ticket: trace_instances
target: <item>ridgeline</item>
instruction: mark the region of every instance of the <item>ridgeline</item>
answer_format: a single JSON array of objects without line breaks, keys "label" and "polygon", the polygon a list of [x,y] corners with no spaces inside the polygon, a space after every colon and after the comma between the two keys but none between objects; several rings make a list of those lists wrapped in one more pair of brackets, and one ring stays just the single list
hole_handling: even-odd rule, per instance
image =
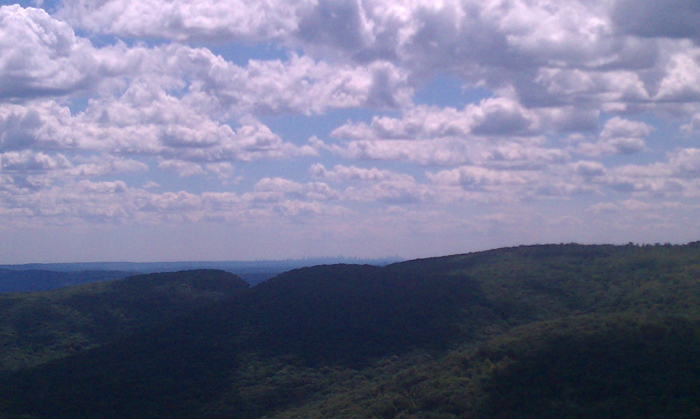
[{"label": "ridgeline", "polygon": [[538,245],[403,262],[383,267],[363,265],[327,265],[289,271],[252,288],[233,275],[207,271],[138,277],[36,294],[11,294],[0,301],[5,320],[1,327],[3,374],[0,378],[0,418],[445,418],[700,418],[700,243],[679,246]]}]

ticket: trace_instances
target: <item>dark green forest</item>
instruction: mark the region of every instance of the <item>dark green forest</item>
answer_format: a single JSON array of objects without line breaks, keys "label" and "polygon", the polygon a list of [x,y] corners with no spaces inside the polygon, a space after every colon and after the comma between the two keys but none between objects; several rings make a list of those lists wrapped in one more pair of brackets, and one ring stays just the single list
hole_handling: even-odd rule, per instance
[{"label": "dark green forest", "polygon": [[40,293],[0,295],[0,361],[0,418],[476,418],[700,418],[700,268],[700,242],[684,245],[585,245],[571,244],[526,246],[398,263],[383,267],[364,265],[330,265],[292,270],[251,288],[237,276],[218,271],[197,271],[136,277]]},{"label": "dark green forest", "polygon": [[223,271],[199,270],[195,271],[140,275],[124,280],[97,282],[45,292],[0,294],[0,372],[25,368],[98,346],[122,336],[153,327],[171,318],[177,317],[197,307],[202,307],[248,288],[248,284],[235,275]]}]

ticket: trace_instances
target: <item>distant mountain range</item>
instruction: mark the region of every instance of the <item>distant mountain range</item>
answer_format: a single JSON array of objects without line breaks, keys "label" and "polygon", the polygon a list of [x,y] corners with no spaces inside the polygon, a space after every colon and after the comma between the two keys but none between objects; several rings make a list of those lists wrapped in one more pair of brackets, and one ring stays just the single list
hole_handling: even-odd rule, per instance
[{"label": "distant mountain range", "polygon": [[0,295],[0,359],[5,359],[0,376],[0,418],[244,418],[442,418],[447,419],[526,418],[700,418],[700,242],[681,246],[586,246],[577,244],[526,246],[397,263],[384,266],[337,264],[294,269],[251,288],[240,277],[218,270],[144,275],[45,292]]},{"label": "distant mountain range", "polygon": [[58,271],[31,269],[24,270],[4,269],[0,269],[0,293],[36,292],[77,285],[93,282],[107,281],[124,278],[133,275],[133,272],[129,272],[102,270],[70,271]]},{"label": "distant mountain range", "polygon": [[217,269],[237,274],[252,285],[262,282],[283,272],[304,267],[333,264],[365,264],[382,266],[401,261],[400,258],[365,259],[338,257],[329,257],[325,258],[317,258],[259,261],[215,261],[173,262],[99,262],[77,263],[40,263],[13,265],[0,265],[0,292],[18,292],[41,291],[96,281],[117,279],[136,274],[205,269]]}]

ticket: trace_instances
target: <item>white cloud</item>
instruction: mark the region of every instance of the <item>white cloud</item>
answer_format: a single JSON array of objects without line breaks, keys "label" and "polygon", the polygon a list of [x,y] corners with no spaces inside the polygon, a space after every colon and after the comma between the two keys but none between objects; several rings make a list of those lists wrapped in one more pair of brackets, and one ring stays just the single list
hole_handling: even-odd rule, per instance
[{"label": "white cloud", "polygon": [[0,49],[2,53],[0,60],[0,95],[4,97],[17,95],[61,94],[71,90],[86,82],[86,76],[95,65],[92,47],[89,42],[77,38],[69,25],[54,19],[41,9],[23,8],[18,5],[0,7]]},{"label": "white cloud", "polygon": [[243,69],[229,65],[227,69],[218,69],[201,87],[215,95],[222,105],[238,112],[250,112],[255,114],[300,113],[308,114],[325,112],[328,108],[348,108],[364,106],[384,108],[394,108],[409,103],[412,91],[407,84],[407,74],[390,63],[378,62],[366,66],[330,65],[322,61],[316,62],[307,56],[299,57],[293,54],[288,62],[274,61],[250,61],[247,67]]},{"label": "white cloud", "polygon": [[14,193],[22,195],[31,191],[46,190],[57,184],[67,184],[78,178],[85,178],[109,175],[118,175],[131,172],[144,172],[148,171],[148,166],[140,162],[128,159],[124,159],[108,156],[79,157],[72,160],[65,155],[59,153],[55,154],[49,154],[39,151],[23,150],[0,153],[0,172],[8,184],[12,185],[11,189]]},{"label": "white cloud", "polygon": [[388,62],[376,62],[364,65],[331,64],[292,54],[287,61],[249,61],[245,68],[226,61],[205,48],[195,48],[174,44],[150,48],[138,45],[129,47],[122,43],[100,48],[94,48],[88,39],[76,36],[71,27],[39,9],[25,9],[15,5],[0,8],[0,48],[3,52],[0,62],[0,98],[20,99],[41,96],[63,96],[79,91],[100,92],[105,100],[116,90],[128,90],[146,81],[169,94],[186,95],[185,101],[202,111],[220,116],[249,114],[322,113],[327,109],[364,106],[395,107],[409,103],[412,90],[407,84],[407,72]]},{"label": "white cloud", "polygon": [[521,185],[533,184],[537,179],[538,175],[533,173],[498,171],[479,167],[469,166],[463,166],[456,169],[442,171],[435,173],[428,173],[427,176],[433,183],[455,186],[460,186],[468,190],[491,190],[502,185]]},{"label": "white cloud", "polygon": [[394,205],[403,205],[429,202],[433,202],[441,198],[439,192],[426,185],[419,184],[409,177],[405,177],[402,179],[397,179],[384,181],[365,187],[357,187],[351,186],[344,191],[344,198],[351,201],[366,201],[373,202],[377,201]]},{"label": "white cloud", "polygon": [[533,110],[527,110],[511,99],[496,98],[483,100],[479,103],[467,105],[463,110],[422,106],[417,106],[407,109],[400,119],[385,116],[373,118],[370,124],[349,122],[333,131],[331,136],[342,141],[331,144],[315,139],[316,147],[351,159],[398,160],[427,165],[455,165],[469,163],[488,164],[501,167],[531,168],[548,164],[558,164],[569,160],[568,151],[546,147],[547,138],[536,135],[557,133],[561,129],[568,130],[567,126],[572,117],[568,109],[561,110],[548,108]]},{"label": "white cloud", "polygon": [[[501,231],[523,240],[540,239],[540,224],[559,238],[568,228],[581,234],[575,237],[602,238],[615,220],[636,233],[633,220],[677,226],[668,231],[685,231],[670,213],[684,216],[691,227],[700,194],[700,153],[688,140],[700,133],[700,57],[696,1],[674,0],[662,7],[650,0],[65,0],[54,14],[17,5],[0,7],[0,216],[3,225],[221,223],[310,233],[314,238],[356,237],[363,244],[378,232],[412,231],[445,237],[455,232],[449,225],[485,237]],[[465,86],[462,92],[449,92],[433,101],[430,90],[447,78]],[[589,232],[589,221],[599,226],[610,220],[601,237]],[[655,128],[667,135],[649,138]],[[428,106],[421,103],[451,103],[451,106]]]},{"label": "white cloud", "polygon": [[626,33],[648,37],[692,38],[696,40],[700,39],[700,7],[694,0],[668,0],[662,3],[651,0],[616,0],[613,4],[612,16],[617,27]]},{"label": "white cloud", "polygon": [[89,177],[138,172],[147,172],[149,169],[145,163],[131,159],[127,159],[106,155],[100,156],[93,156],[87,159],[75,159],[76,162],[84,161],[79,164],[67,172],[71,176],[82,176]]},{"label": "white cloud", "polygon": [[583,143],[579,145],[578,151],[585,155],[592,156],[619,154],[633,154],[646,150],[646,144],[643,138],[647,136],[652,132],[653,128],[646,123],[628,120],[619,117],[615,117],[607,121],[600,135],[598,142],[594,143]]},{"label": "white cloud", "polygon": [[700,178],[700,149],[694,148],[687,148],[689,149],[684,149],[671,154],[669,164],[680,177],[689,177]]},{"label": "white cloud", "polygon": [[158,168],[162,170],[169,171],[177,173],[181,177],[186,177],[203,174],[205,172],[201,165],[195,163],[182,161],[172,160],[165,160],[158,163]]},{"label": "white cloud", "polygon": [[667,162],[644,165],[626,165],[607,170],[604,181],[607,185],[616,190],[641,196],[684,197],[700,197],[700,150],[693,148],[688,148],[669,153]]},{"label": "white cloud", "polygon": [[325,183],[319,182],[315,182],[303,184],[281,178],[263,178],[254,186],[255,192],[243,195],[245,198],[256,201],[271,202],[275,202],[284,200],[290,197],[296,199],[305,199],[317,201],[337,199],[340,195]]},{"label": "white cloud", "polygon": [[[160,0],[145,2],[126,0],[90,1],[64,2],[58,16],[89,31],[129,37],[163,38],[180,41],[249,42],[272,42],[291,48],[300,48],[316,57],[329,57],[333,62],[382,63],[407,70],[418,80],[436,72],[457,74],[470,84],[483,82],[495,89],[512,87],[523,102],[532,105],[574,104],[583,110],[591,106],[618,110],[633,102],[649,99],[649,71],[670,58],[663,54],[656,39],[647,38],[652,32],[662,37],[695,38],[694,31],[686,30],[669,35],[666,29],[644,33],[629,26],[629,16],[642,14],[647,28],[669,28],[670,17],[680,19],[687,28],[697,12],[688,0],[675,0],[681,12],[650,13],[652,3],[646,2],[629,14],[631,2],[573,1],[532,2],[523,0],[504,2],[498,0],[432,1],[341,0],[335,1],[275,1],[253,2],[237,0],[200,1],[195,6],[189,2]],[[392,73],[374,73],[380,80]],[[381,104],[394,102],[383,97]]]},{"label": "white cloud", "polygon": [[282,37],[295,30],[298,24],[297,11],[314,3],[302,0],[268,1],[241,0],[192,2],[180,0],[171,1],[159,0],[144,2],[133,0],[113,0],[101,1],[87,0],[77,2],[64,2],[59,12],[59,16],[80,27],[96,33],[109,33],[129,37],[171,38],[181,41],[202,39],[232,42],[253,42]]},{"label": "white cloud", "polygon": [[4,173],[28,173],[43,172],[67,168],[71,166],[66,157],[62,155],[50,156],[41,152],[37,153],[26,150],[19,152],[7,152],[0,154],[0,167]]},{"label": "white cloud", "polygon": [[346,139],[430,139],[446,137],[464,137],[469,135],[482,136],[508,136],[529,135],[540,125],[540,116],[535,112],[527,110],[514,101],[506,98],[485,99],[478,104],[467,105],[462,111],[451,108],[438,109],[434,107],[418,106],[406,110],[401,119],[386,117],[374,117],[370,125],[362,123],[344,125],[333,131],[332,135],[337,138]]},{"label": "white cloud", "polygon": [[666,73],[661,82],[655,99],[664,102],[672,101],[685,102],[698,102],[700,99],[700,50],[696,48],[688,48],[680,53],[675,54],[671,56],[667,65]]},{"label": "white cloud", "polygon": [[591,178],[600,176],[604,175],[606,170],[604,165],[600,163],[591,161],[579,161],[572,165],[575,173],[586,178]]},{"label": "white cloud", "polygon": [[121,75],[133,73],[143,56],[143,49],[139,48],[129,51],[123,43],[100,49],[94,48],[89,40],[76,36],[72,28],[64,22],[54,19],[41,9],[23,8],[18,5],[0,6],[0,88],[0,100],[8,98],[30,98],[40,96],[61,96],[75,91],[95,89],[106,79]]},{"label": "white cloud", "polygon": [[554,166],[565,163],[570,159],[569,152],[558,148],[546,148],[546,140],[539,138],[534,138],[523,141],[503,141],[493,144],[490,148],[483,161],[483,164],[491,167],[530,170],[544,169],[550,166]]},{"label": "white cloud", "polygon": [[693,114],[691,113],[690,121],[687,123],[680,126],[680,131],[684,136],[689,137],[695,134],[700,133],[700,113]]},{"label": "white cloud", "polygon": [[254,119],[248,118],[235,130],[231,126],[217,122],[189,107],[186,100],[170,96],[161,90],[135,83],[117,100],[111,99],[91,101],[85,112],[72,116],[69,109],[51,101],[33,102],[26,105],[0,105],[0,124],[8,128],[0,134],[0,150],[49,149],[98,152],[122,155],[160,156],[164,158],[198,162],[245,161],[282,158],[298,155],[315,155],[316,151],[308,146],[298,147],[284,141],[267,127]]},{"label": "white cloud", "polygon": [[[168,45],[153,50],[146,69],[151,74],[151,78],[175,77],[179,80],[190,79],[187,89],[193,103],[203,107],[211,112],[266,114],[298,113],[309,114],[321,113],[330,108],[345,108],[363,106],[392,108],[409,103],[412,91],[407,82],[407,72],[387,62],[376,62],[366,65],[332,64],[322,60],[315,60],[308,56],[299,56],[292,53],[288,60],[249,60],[244,68],[225,60],[204,48],[194,48],[178,45]],[[179,81],[179,89],[186,85],[183,81]]]},{"label": "white cloud", "polygon": [[80,135],[80,131],[74,129],[76,124],[67,107],[62,107],[54,101],[43,101],[39,102],[31,102],[25,105],[0,104],[0,150],[13,150],[36,149],[51,150],[72,149],[77,146],[76,135]]},{"label": "white cloud", "polygon": [[340,156],[351,159],[370,160],[394,160],[425,165],[449,165],[465,163],[469,161],[469,147],[464,141],[457,139],[438,139],[436,140],[381,140],[351,141],[342,146],[336,144],[328,145],[322,144],[323,147]]},{"label": "white cloud", "polygon": [[333,169],[329,170],[322,164],[315,164],[310,167],[309,171],[313,176],[326,179],[333,181],[350,181],[373,182],[395,179],[404,179],[411,176],[397,174],[388,170],[382,170],[375,168],[367,169],[350,166],[336,165]]},{"label": "white cloud", "polygon": [[619,206],[614,203],[607,202],[595,204],[590,206],[587,210],[588,211],[599,214],[600,213],[607,214],[616,213],[620,211]]}]

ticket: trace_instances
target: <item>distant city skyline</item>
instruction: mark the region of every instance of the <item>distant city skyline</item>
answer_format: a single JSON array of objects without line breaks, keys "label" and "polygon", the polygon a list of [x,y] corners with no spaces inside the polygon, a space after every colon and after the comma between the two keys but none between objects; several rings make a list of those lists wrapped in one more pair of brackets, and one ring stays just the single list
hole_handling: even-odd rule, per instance
[{"label": "distant city skyline", "polygon": [[397,256],[410,259],[537,243],[686,243],[700,239],[700,2],[688,0],[554,0],[546,2],[523,0],[260,0],[116,0],[0,1],[0,265],[29,263],[272,260],[341,256],[373,259]]}]

